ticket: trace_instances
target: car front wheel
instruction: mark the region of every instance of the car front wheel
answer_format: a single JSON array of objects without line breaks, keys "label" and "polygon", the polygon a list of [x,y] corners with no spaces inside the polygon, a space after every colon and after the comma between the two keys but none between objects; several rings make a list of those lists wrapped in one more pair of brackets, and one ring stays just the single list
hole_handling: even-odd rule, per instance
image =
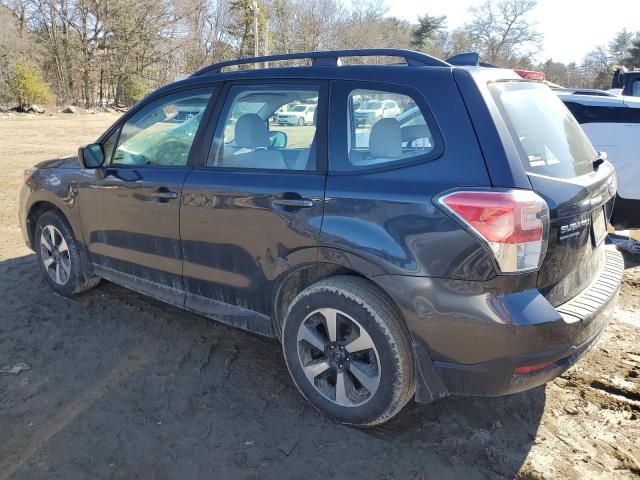
[{"label": "car front wheel", "polygon": [[89,275],[85,275],[82,268],[78,244],[65,218],[60,214],[54,211],[47,211],[40,216],[37,222],[33,241],[33,245],[39,260],[40,265],[46,280],[54,291],[61,295],[68,296],[86,291],[99,283],[99,278]]},{"label": "car front wheel", "polygon": [[295,298],[286,315],[283,331],[283,346],[286,362],[295,384],[307,400],[320,411],[342,423],[358,426],[372,426],[385,422],[399,412],[415,392],[413,362],[408,332],[392,303],[372,283],[356,277],[340,276],[323,280],[306,289]]}]

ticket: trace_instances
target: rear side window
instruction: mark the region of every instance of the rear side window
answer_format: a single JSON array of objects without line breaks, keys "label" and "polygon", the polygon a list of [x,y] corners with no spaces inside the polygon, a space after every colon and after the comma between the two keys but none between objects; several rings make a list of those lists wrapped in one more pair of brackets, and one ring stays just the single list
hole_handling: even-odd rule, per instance
[{"label": "rear side window", "polygon": [[434,150],[434,141],[431,127],[417,102],[409,95],[383,90],[355,89],[348,94],[347,114],[348,144],[348,162],[332,162],[331,169],[335,171],[349,171],[374,168],[413,160]]},{"label": "rear side window", "polygon": [[592,172],[596,152],[580,126],[571,113],[562,102],[547,86],[538,83],[513,81],[489,83],[489,89],[506,123],[519,150],[524,167],[527,172],[560,178],[571,178]]}]

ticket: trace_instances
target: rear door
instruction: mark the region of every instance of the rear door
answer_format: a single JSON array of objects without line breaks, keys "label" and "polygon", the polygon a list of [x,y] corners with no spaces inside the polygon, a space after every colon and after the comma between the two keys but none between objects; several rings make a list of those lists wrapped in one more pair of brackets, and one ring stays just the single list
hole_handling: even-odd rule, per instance
[{"label": "rear door", "polygon": [[[179,226],[179,210],[182,186],[192,167],[189,161],[190,151],[199,129],[201,119],[215,88],[211,87],[184,90],[152,100],[134,113],[102,143],[107,157],[105,167],[85,172],[85,180],[79,184],[79,205],[84,236],[95,271],[101,276],[152,296],[179,305],[184,303],[184,288],[182,280],[182,261]],[[181,115],[180,105],[189,105],[190,115]]]},{"label": "rear door", "polygon": [[533,190],[546,200],[549,208],[551,222],[546,256],[538,274],[538,287],[553,305],[558,305],[573,297],[588,285],[603,265],[605,252],[602,247],[606,233],[606,217],[604,205],[615,194],[615,173],[610,163],[599,161],[595,150],[571,113],[550,89],[541,83],[516,81],[495,81],[488,84],[489,92],[509,133]]},{"label": "rear door", "polygon": [[[188,177],[184,185],[180,229],[184,260],[184,278],[187,308],[243,328],[268,335],[273,333],[270,317],[278,283],[283,273],[302,265],[316,264],[318,243],[323,211],[326,163],[326,83],[318,81],[292,81],[264,82],[255,81],[251,83],[232,83],[225,86],[225,100],[218,103],[215,121],[211,122],[198,164]],[[269,120],[277,109],[301,103],[317,105],[319,113],[317,125],[275,125]]]}]

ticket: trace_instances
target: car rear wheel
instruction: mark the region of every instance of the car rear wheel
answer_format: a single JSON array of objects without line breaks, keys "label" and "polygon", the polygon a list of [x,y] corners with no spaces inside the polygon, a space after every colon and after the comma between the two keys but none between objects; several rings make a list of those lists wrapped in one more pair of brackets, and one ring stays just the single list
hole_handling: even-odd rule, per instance
[{"label": "car rear wheel", "polygon": [[286,315],[283,331],[283,348],[286,362],[295,384],[307,400],[317,409],[342,423],[358,426],[371,426],[385,422],[399,412],[415,392],[413,362],[408,332],[391,302],[372,284],[356,277],[342,276],[323,280],[306,289],[295,298]]},{"label": "car rear wheel", "polygon": [[99,278],[91,275],[86,275],[82,268],[78,244],[66,220],[61,215],[54,211],[49,211],[42,214],[38,219],[35,230],[33,245],[39,260],[40,265],[46,280],[56,293],[67,296],[85,291],[99,284]]}]

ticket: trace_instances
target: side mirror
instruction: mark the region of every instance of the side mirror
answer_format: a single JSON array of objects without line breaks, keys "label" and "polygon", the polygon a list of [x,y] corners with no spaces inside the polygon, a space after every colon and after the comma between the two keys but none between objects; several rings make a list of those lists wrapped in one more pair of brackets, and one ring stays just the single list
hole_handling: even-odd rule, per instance
[{"label": "side mirror", "polygon": [[78,156],[80,161],[84,168],[93,169],[101,167],[105,161],[105,157],[103,149],[101,144],[96,143],[84,146],[79,148],[78,152]]},{"label": "side mirror", "polygon": [[277,149],[286,148],[288,141],[288,137],[286,133],[282,131],[271,131],[270,134],[271,147]]}]

